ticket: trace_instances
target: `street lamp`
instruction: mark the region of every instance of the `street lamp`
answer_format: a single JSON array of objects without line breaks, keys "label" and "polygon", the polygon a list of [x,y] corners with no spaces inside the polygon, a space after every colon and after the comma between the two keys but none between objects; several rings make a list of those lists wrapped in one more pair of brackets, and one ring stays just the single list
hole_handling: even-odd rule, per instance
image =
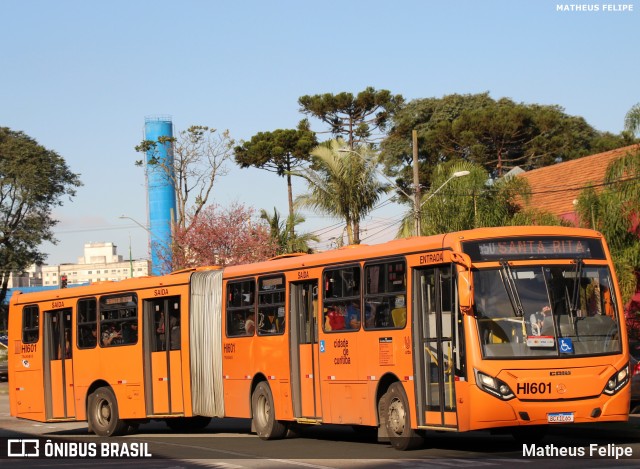
[{"label": "street lamp", "polygon": [[122,215],[117,218],[122,219],[127,219],[132,221],[140,227],[147,231],[150,234],[152,234],[149,228],[146,226],[142,224],[133,218],[132,218],[128,216]]},{"label": "street lamp", "polygon": [[[463,171],[458,171],[453,173],[448,179],[433,192],[423,201],[419,204],[418,213],[426,203],[433,197],[445,186],[449,183],[452,179],[466,176],[470,174],[470,171],[466,170],[461,170]],[[420,235],[419,231],[416,231],[417,235]],[[419,220],[419,212],[417,215]]]},{"label": "street lamp", "polygon": [[459,171],[455,172],[440,186],[432,193],[420,204],[420,208],[434,196],[438,192],[450,181],[455,178],[462,177],[470,174],[470,171],[466,170],[462,170],[464,171]]},{"label": "street lamp", "polygon": [[[133,218],[123,215],[122,215],[117,218],[122,219],[126,219],[130,220],[143,229],[148,232],[150,237],[154,234],[145,226]],[[133,277],[133,262],[131,248],[131,236],[129,233],[129,245],[130,277]]]}]

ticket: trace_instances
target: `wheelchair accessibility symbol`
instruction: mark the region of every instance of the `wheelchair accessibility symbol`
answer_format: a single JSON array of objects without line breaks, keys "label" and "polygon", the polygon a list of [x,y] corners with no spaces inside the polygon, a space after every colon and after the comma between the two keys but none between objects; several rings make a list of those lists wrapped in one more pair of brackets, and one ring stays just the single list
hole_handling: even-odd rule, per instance
[{"label": "wheelchair accessibility symbol", "polygon": [[561,353],[573,353],[574,351],[572,341],[570,338],[560,338],[559,341],[559,348]]},{"label": "wheelchair accessibility symbol", "polygon": [[320,347],[320,352],[323,353],[325,352],[325,342],[324,340],[320,340],[319,349]]}]

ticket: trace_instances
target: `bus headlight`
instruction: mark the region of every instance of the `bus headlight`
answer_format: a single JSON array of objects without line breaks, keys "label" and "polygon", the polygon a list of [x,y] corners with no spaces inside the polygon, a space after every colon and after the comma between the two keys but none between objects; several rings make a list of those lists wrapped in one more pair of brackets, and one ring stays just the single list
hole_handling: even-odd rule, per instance
[{"label": "bus headlight", "polygon": [[603,392],[608,395],[612,395],[616,393],[626,385],[629,380],[629,364],[627,364],[619,371],[610,377],[605,386]]},{"label": "bus headlight", "polygon": [[475,369],[474,370],[477,384],[479,388],[488,393],[503,400],[508,400],[513,399],[515,395],[508,385],[500,379],[493,377]]}]

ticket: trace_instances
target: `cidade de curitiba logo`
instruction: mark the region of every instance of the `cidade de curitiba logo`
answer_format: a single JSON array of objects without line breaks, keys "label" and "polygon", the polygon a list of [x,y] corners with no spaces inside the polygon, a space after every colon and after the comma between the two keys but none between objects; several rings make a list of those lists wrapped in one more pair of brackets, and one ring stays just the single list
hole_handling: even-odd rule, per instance
[{"label": "cidade de curitiba logo", "polygon": [[37,458],[41,457],[52,458],[149,458],[153,455],[149,450],[148,443],[134,442],[92,442],[58,441],[34,439],[7,439],[7,458]]}]

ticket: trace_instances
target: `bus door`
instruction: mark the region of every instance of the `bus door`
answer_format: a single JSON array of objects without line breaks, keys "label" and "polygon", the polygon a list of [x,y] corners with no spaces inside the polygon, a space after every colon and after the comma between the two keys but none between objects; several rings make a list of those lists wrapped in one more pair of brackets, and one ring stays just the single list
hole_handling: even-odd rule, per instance
[{"label": "bus door", "polygon": [[148,416],[179,414],[184,413],[182,381],[181,331],[180,296],[144,301],[144,342],[143,346],[145,365],[145,403]]},{"label": "bus door", "polygon": [[413,273],[414,283],[413,305],[414,319],[413,329],[415,353],[414,360],[417,403],[418,407],[418,424],[422,426],[449,427],[457,428],[455,389],[455,380],[457,365],[459,358],[456,354],[456,321],[457,317],[453,293],[452,268],[448,265],[438,267],[415,269]]},{"label": "bus door", "polygon": [[69,307],[64,309],[47,311],[44,312],[44,345],[45,403],[46,419],[60,419],[73,418],[75,414],[75,400],[74,395],[72,349],[72,311]]},{"label": "bus door", "polygon": [[318,331],[317,319],[318,315],[318,280],[290,283],[290,321],[291,381],[294,416],[298,419],[320,419],[322,415],[320,392],[319,366]]}]

